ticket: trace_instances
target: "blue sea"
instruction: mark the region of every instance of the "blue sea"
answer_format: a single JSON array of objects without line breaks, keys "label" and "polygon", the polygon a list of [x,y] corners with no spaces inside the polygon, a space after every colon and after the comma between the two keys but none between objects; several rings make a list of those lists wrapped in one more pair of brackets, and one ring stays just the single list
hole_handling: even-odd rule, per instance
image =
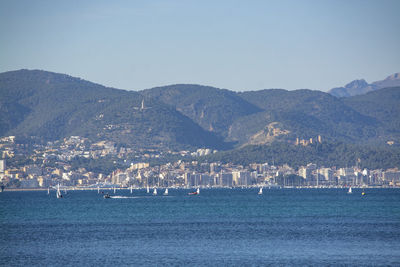
[{"label": "blue sea", "polygon": [[263,266],[267,265],[290,266],[400,266],[400,189],[367,189],[363,197],[360,189],[354,189],[352,194],[347,194],[345,189],[265,189],[263,195],[257,195],[258,189],[249,189],[202,189],[200,195],[188,196],[190,190],[170,189],[169,196],[152,196],[141,190],[134,190],[132,194],[127,190],[109,191],[116,198],[105,199],[95,191],[70,191],[61,199],[57,199],[54,191],[47,195],[47,191],[15,192],[6,191],[0,194],[0,266],[92,266],[96,265],[121,266]]}]

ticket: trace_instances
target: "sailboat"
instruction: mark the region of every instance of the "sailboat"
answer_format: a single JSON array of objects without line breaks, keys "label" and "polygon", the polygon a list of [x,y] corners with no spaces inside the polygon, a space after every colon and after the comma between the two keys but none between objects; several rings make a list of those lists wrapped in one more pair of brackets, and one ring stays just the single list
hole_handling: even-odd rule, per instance
[{"label": "sailboat", "polygon": [[114,195],[116,192],[116,188],[114,186],[113,189]]},{"label": "sailboat", "polygon": [[150,192],[149,187],[147,184],[147,193],[149,193]]},{"label": "sailboat", "polygon": [[56,194],[57,198],[62,198],[63,197],[60,191],[60,187],[58,183],[57,188],[57,190]]},{"label": "sailboat", "polygon": [[258,194],[258,195],[262,195],[263,193],[263,187],[260,187]]},{"label": "sailboat", "polygon": [[162,195],[168,195],[168,188],[166,188],[164,194]]},{"label": "sailboat", "polygon": [[153,193],[153,195],[157,195],[157,190],[158,189],[154,188]]},{"label": "sailboat", "polygon": [[352,194],[352,189],[353,188],[349,187],[348,194]]},{"label": "sailboat", "polygon": [[198,187],[197,190],[194,192],[187,193],[190,195],[199,195],[200,194],[200,190]]},{"label": "sailboat", "polygon": [[49,195],[50,194],[50,190],[48,186],[47,194]]},{"label": "sailboat", "polygon": [[130,192],[132,195],[132,191],[133,189],[131,184],[130,188]]},{"label": "sailboat", "polygon": [[99,186],[97,187],[98,195],[100,193],[100,189]]}]

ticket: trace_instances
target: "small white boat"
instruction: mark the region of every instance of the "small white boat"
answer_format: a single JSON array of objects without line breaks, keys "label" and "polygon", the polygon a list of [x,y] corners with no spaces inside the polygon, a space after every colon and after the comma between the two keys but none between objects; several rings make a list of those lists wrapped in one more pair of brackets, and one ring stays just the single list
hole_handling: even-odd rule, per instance
[{"label": "small white boat", "polygon": [[353,188],[349,187],[348,194],[352,194],[352,189]]},{"label": "small white boat", "polygon": [[168,195],[168,188],[166,188],[164,194],[162,195]]},{"label": "small white boat", "polygon": [[100,193],[100,189],[99,186],[97,187],[98,195]]},{"label": "small white boat", "polygon": [[116,192],[116,188],[114,186],[113,191],[115,195]]},{"label": "small white boat", "polygon": [[154,188],[153,193],[153,195],[157,195],[157,190],[158,189]]},{"label": "small white boat", "polygon": [[49,195],[50,194],[50,190],[48,186],[47,194]]},{"label": "small white boat", "polygon": [[150,192],[149,187],[148,185],[147,187],[147,193],[149,193]]},{"label": "small white boat", "polygon": [[262,195],[263,193],[263,188],[261,186],[258,193],[258,195]]},{"label": "small white boat", "polygon": [[133,189],[131,184],[130,189],[130,193],[132,194],[133,193]]}]

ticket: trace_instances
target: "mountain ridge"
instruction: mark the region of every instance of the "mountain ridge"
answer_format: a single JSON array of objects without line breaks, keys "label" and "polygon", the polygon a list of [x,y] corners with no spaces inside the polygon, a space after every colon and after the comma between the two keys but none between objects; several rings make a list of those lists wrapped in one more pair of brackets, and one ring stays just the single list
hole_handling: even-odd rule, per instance
[{"label": "mountain ridge", "polygon": [[[9,135],[38,136],[45,139],[54,140],[71,135],[79,135],[97,140],[106,139],[139,148],[150,147],[169,149],[174,148],[196,148],[205,147],[221,149],[244,146],[251,144],[270,144],[274,142],[295,143],[297,138],[309,140],[321,135],[324,140],[338,141],[352,143],[366,143],[383,144],[392,139],[398,142],[400,136],[396,116],[400,100],[397,96],[399,89],[394,88],[375,90],[363,95],[346,98],[339,98],[321,91],[302,89],[290,91],[282,89],[267,89],[256,91],[237,92],[208,86],[188,84],[178,84],[152,88],[140,91],[130,91],[107,87],[67,75],[37,70],[20,70],[0,73],[0,112],[5,115],[0,118],[0,135]],[[366,81],[360,80],[350,86],[368,85]],[[399,76],[393,75],[392,80],[397,80]]]},{"label": "mountain ridge", "polygon": [[343,87],[339,87],[333,88],[328,91],[331,95],[338,97],[348,97],[365,94],[369,92],[385,88],[392,87],[396,87],[400,86],[400,73],[395,73],[382,80],[373,82],[369,85],[364,79],[354,80]]},{"label": "mountain ridge", "polygon": [[[203,130],[187,117],[169,106],[163,104],[152,99],[146,99],[148,108],[143,110],[140,109],[143,96],[136,92],[106,87],[77,78],[62,74],[36,70],[24,70],[13,72],[0,73],[0,110],[4,115],[0,123],[0,135],[31,135],[38,136],[48,139],[57,139],[70,135],[80,135],[94,139],[105,138],[118,142],[149,146],[156,144],[162,145],[164,141],[169,146],[198,146],[221,147],[222,142],[219,137]],[[12,107],[18,107],[19,113],[15,113]]]}]

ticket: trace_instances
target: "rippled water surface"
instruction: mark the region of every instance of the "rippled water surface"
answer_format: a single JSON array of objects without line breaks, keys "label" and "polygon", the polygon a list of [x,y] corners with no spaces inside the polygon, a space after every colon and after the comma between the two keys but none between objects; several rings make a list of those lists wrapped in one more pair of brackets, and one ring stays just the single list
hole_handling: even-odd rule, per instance
[{"label": "rippled water surface", "polygon": [[227,265],[302,265],[349,265],[370,266],[385,265],[400,266],[400,189],[366,189],[366,196],[361,196],[361,191],[356,188],[350,196],[345,189],[284,189],[264,190],[264,195],[257,195],[258,189],[203,189],[199,196],[187,196],[188,190],[169,189],[169,196],[150,196],[143,190],[134,190],[133,195],[127,190],[116,191],[117,198],[105,199],[95,191],[69,191],[63,199],[56,199],[54,192],[47,196],[47,191],[29,192],[0,192],[0,265],[4,266],[111,265],[204,265],[220,266]]}]

